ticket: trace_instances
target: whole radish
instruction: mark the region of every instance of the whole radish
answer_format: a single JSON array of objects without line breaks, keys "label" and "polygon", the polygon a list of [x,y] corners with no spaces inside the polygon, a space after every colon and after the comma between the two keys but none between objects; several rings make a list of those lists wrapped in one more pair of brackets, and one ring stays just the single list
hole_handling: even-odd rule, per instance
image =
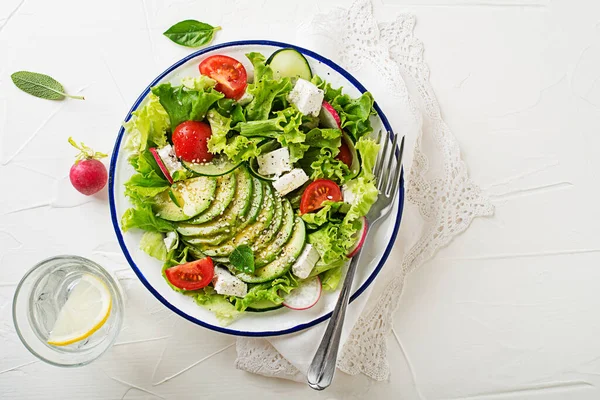
[{"label": "whole radish", "polygon": [[97,193],[106,185],[108,177],[107,171],[105,165],[98,160],[107,156],[107,154],[96,152],[82,143],[78,144],[71,138],[69,138],[69,143],[80,151],[73,166],[71,167],[69,177],[74,188],[81,193],[85,195],[91,195]]}]

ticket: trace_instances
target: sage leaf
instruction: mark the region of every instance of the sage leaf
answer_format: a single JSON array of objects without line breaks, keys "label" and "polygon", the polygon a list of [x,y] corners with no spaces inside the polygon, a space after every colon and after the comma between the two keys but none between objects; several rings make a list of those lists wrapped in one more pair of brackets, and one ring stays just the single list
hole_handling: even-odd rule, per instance
[{"label": "sage leaf", "polygon": [[253,250],[247,245],[240,245],[234,249],[229,258],[230,263],[238,270],[242,272],[250,274],[254,273],[255,267]]},{"label": "sage leaf", "polygon": [[77,99],[84,100],[84,96],[73,96],[66,93],[61,83],[60,83],[50,76],[44,74],[26,71],[19,71],[11,74],[11,79],[16,86],[23,91],[29,94],[40,98],[52,100],[61,100],[67,97]]},{"label": "sage leaf", "polygon": [[194,20],[184,20],[172,26],[166,31],[165,30],[164,35],[177,44],[188,47],[199,47],[207,44],[211,42],[214,36],[215,32],[221,29],[221,26],[214,27],[208,24]]}]

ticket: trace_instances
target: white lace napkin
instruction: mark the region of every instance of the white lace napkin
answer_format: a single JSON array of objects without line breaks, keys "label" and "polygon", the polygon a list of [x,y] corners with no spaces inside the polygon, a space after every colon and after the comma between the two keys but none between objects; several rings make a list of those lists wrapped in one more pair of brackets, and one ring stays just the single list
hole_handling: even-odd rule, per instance
[{"label": "white lace napkin", "polygon": [[[413,34],[415,19],[412,15],[398,15],[393,22],[378,23],[373,15],[370,0],[358,0],[348,9],[339,9],[314,17],[313,21],[302,26],[297,36],[297,44],[313,50],[337,62],[358,78],[372,93],[390,121],[396,133],[406,135],[406,149],[404,159],[406,183],[406,200],[400,232],[391,255],[374,284],[349,307],[342,337],[343,346],[337,365],[340,370],[353,375],[362,373],[378,381],[387,379],[389,373],[386,340],[391,331],[393,313],[397,307],[406,275],[432,257],[438,249],[448,244],[454,236],[464,231],[475,217],[493,215],[494,208],[478,187],[469,178],[466,166],[461,157],[459,145],[442,118],[436,98],[429,81],[429,71],[423,57],[423,45]],[[325,329],[326,322],[312,328],[293,335],[263,339],[241,338],[237,340],[237,368],[267,376],[304,381],[307,370]]]}]

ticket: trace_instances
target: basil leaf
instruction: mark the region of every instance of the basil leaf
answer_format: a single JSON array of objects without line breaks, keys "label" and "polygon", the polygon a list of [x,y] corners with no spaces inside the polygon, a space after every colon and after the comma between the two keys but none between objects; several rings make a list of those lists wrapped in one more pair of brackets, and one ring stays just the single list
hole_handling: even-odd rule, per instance
[{"label": "basil leaf", "polygon": [[250,246],[246,245],[241,245],[236,247],[229,257],[230,263],[237,269],[242,272],[250,274],[254,273],[255,268],[254,259],[254,254]]},{"label": "basil leaf", "polygon": [[214,27],[208,24],[194,20],[184,20],[172,26],[166,31],[165,30],[164,35],[177,44],[188,47],[199,47],[207,44],[211,42],[215,32],[221,29],[221,26]]},{"label": "basil leaf", "polygon": [[62,85],[57,81],[48,75],[26,71],[19,71],[11,74],[11,79],[16,86],[23,91],[29,94],[40,98],[52,100],[61,100],[67,97],[77,99],[84,100],[84,96],[72,96],[66,93]]}]

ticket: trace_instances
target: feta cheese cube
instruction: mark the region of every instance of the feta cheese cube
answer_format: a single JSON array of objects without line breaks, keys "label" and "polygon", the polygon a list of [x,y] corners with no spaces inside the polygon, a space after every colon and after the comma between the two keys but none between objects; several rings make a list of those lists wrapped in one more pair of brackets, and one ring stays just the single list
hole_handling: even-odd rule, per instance
[{"label": "feta cheese cube", "polygon": [[343,201],[351,205],[355,202],[356,198],[356,196],[348,185],[343,185],[342,188]]},{"label": "feta cheese cube", "polygon": [[247,293],[247,285],[242,281],[238,278],[231,274],[227,269],[217,266],[216,265],[214,272],[214,276],[212,282],[215,290],[218,294],[234,296],[240,297],[244,297]]},{"label": "feta cheese cube", "polygon": [[178,240],[178,236],[176,232],[168,232],[163,240],[166,247],[167,252],[171,251],[177,244]]},{"label": "feta cheese cube", "polygon": [[173,148],[169,143],[167,145],[157,150],[157,152],[171,176],[176,172],[174,171],[181,170],[182,166],[177,157]]},{"label": "feta cheese cube", "polygon": [[273,187],[277,190],[280,196],[284,196],[302,185],[310,179],[303,170],[299,168],[295,168],[290,171],[273,182]]},{"label": "feta cheese cube", "polygon": [[302,114],[309,115],[318,116],[320,112],[324,97],[324,91],[320,89],[312,83],[306,80],[299,78],[291,92],[288,95],[289,102],[295,105]]},{"label": "feta cheese cube", "polygon": [[281,148],[257,157],[257,160],[259,168],[258,170],[259,174],[266,176],[271,175],[279,176],[284,173],[292,170],[292,166],[290,162],[290,155],[289,150],[285,147]]},{"label": "feta cheese cube", "polygon": [[311,244],[306,244],[302,252],[292,267],[292,271],[294,275],[301,279],[305,279],[309,276],[311,272],[318,260],[319,260],[320,256],[316,249],[315,250]]}]

